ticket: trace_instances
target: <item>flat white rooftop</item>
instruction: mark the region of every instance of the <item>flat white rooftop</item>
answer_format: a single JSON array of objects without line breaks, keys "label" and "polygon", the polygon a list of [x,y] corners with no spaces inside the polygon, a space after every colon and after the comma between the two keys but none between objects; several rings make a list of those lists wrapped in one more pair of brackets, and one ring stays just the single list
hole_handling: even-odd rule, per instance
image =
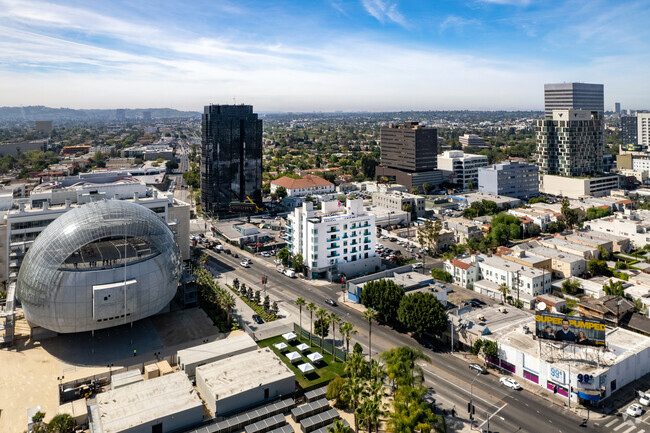
[{"label": "flat white rooftop", "polygon": [[283,379],[295,377],[294,373],[267,347],[259,350],[238,355],[209,364],[201,366],[196,369],[197,378],[201,378],[215,395],[221,400],[248,390],[259,387],[260,383],[264,384],[279,381]]},{"label": "flat white rooftop", "polygon": [[234,337],[223,339],[208,343],[177,351],[179,362],[185,365],[202,362],[207,359],[222,357],[234,352],[239,352],[248,349],[253,350],[257,348],[255,341],[247,334],[242,334]]},{"label": "flat white rooftop", "polygon": [[[167,375],[132,384],[121,388],[97,394],[96,400],[100,416],[103,433],[116,433],[171,415],[193,409],[202,408],[203,404],[186,375],[180,372]],[[200,417],[197,422],[201,421]]]}]

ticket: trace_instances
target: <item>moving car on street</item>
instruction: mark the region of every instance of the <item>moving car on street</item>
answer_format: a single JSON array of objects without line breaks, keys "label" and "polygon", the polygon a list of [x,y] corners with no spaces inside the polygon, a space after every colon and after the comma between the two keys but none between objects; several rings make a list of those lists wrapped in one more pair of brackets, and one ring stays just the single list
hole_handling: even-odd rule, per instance
[{"label": "moving car on street", "polygon": [[330,305],[333,306],[337,306],[338,304],[332,299],[326,299],[325,302]]},{"label": "moving car on street", "polygon": [[500,379],[500,383],[505,386],[515,390],[517,390],[521,389],[521,387],[518,382],[513,379],[506,377],[501,377]]}]

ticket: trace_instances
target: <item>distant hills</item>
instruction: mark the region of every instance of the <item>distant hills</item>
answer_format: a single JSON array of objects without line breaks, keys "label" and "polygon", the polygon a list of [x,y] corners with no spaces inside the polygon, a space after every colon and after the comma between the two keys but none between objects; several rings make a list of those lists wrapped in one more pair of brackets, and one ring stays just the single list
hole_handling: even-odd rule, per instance
[{"label": "distant hills", "polygon": [[117,120],[117,109],[84,109],[54,108],[42,106],[27,106],[25,107],[0,107],[0,122],[5,123],[9,122],[14,123],[29,122],[37,120],[50,120],[63,123],[68,122],[106,122],[129,121],[139,120],[143,118],[143,112],[147,111],[151,113],[152,120],[160,119],[181,118],[197,118],[201,116],[201,112],[183,111],[167,108],[158,108],[124,109],[125,116],[126,120]]}]

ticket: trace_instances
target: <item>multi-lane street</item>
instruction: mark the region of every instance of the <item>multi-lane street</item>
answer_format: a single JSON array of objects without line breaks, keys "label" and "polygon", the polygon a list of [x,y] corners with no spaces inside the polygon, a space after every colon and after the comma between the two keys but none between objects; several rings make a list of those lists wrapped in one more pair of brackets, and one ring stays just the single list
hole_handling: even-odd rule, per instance
[{"label": "multi-lane street", "polygon": [[[584,431],[580,424],[582,419],[561,407],[526,390],[514,391],[499,384],[499,376],[493,372],[487,375],[477,375],[464,360],[447,352],[430,350],[420,346],[417,341],[386,326],[372,323],[372,354],[375,358],[379,353],[392,347],[408,344],[419,347],[431,358],[431,362],[422,362],[426,383],[434,389],[437,406],[449,411],[454,407],[459,417],[467,419],[467,404],[471,396],[476,409],[474,427],[487,428],[486,417],[491,415],[489,427],[491,431],[506,432],[524,431],[529,432],[561,432]],[[360,333],[353,338],[368,350],[368,323],[363,320],[359,311],[344,305],[333,307],[324,302],[329,298],[336,299],[341,290],[341,285],[322,282],[318,283],[289,278],[277,272],[271,259],[254,256],[252,267],[244,269],[239,264],[240,260],[224,253],[218,254],[213,251],[205,250],[212,258],[209,266],[218,271],[226,281],[231,282],[235,277],[249,286],[261,288],[262,275],[268,276],[266,289],[272,300],[277,300],[280,308],[297,318],[298,310],[293,301],[300,297],[330,311],[335,311],[343,320],[353,323]],[[602,423],[598,426],[591,421],[588,431],[609,431]],[[308,323],[309,317],[303,310],[303,324]]]}]

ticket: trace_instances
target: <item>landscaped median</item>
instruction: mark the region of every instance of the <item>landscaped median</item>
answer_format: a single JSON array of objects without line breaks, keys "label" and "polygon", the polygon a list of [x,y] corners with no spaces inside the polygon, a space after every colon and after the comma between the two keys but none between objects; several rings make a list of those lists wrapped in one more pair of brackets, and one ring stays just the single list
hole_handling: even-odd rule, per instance
[{"label": "landscaped median", "polygon": [[272,305],[268,305],[269,309],[265,309],[265,305],[260,305],[259,302],[262,295],[260,290],[255,291],[250,287],[246,287],[245,284],[239,285],[239,281],[235,280],[236,282],[235,287],[227,284],[226,285],[232,292],[242,300],[262,318],[266,322],[270,322],[278,319],[277,310],[277,303],[274,301]]},{"label": "landscaped median", "polygon": [[[309,341],[301,341],[296,338],[292,341],[288,342],[281,335],[258,341],[258,347],[268,347],[273,350],[288,367],[295,373],[297,382],[302,389],[308,389],[326,384],[333,379],[340,376],[344,376],[344,367],[345,363],[340,360],[334,362],[331,354],[329,354],[316,345],[311,345],[309,349],[302,353],[296,347],[303,342],[309,345]],[[302,373],[296,366],[303,363],[310,363],[315,367],[315,371],[305,374]],[[319,352],[324,357],[320,362],[313,363],[307,358],[307,354]],[[293,363],[287,358],[286,353],[295,352],[299,353],[301,357],[298,361]],[[288,347],[281,351],[273,345],[279,343],[285,343]]]}]

